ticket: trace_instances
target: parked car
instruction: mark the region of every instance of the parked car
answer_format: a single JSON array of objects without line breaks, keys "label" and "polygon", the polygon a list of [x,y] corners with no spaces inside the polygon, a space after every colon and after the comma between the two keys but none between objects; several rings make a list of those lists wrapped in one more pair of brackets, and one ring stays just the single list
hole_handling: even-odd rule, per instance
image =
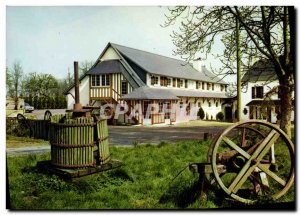
[{"label": "parked car", "polygon": [[25,112],[29,112],[30,113],[34,111],[34,107],[29,105],[30,104],[26,103],[24,105]]}]

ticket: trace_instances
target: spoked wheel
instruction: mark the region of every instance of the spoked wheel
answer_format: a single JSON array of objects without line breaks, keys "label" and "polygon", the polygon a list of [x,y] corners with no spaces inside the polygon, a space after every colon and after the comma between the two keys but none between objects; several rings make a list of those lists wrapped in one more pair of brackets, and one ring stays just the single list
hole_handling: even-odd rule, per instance
[{"label": "spoked wheel", "polygon": [[[212,165],[214,179],[225,192],[233,198],[241,202],[248,203],[253,203],[260,199],[264,199],[268,198],[277,199],[286,193],[292,185],[294,180],[294,166],[295,160],[294,149],[294,145],[284,132],[274,125],[264,121],[251,120],[235,124],[223,132],[211,147],[208,158]],[[219,173],[218,168],[221,165],[225,165],[226,172]]]},{"label": "spoked wheel", "polygon": [[32,127],[26,118],[23,114],[18,114],[17,117],[17,119],[20,125],[23,129],[28,129],[29,131],[29,136],[31,137],[33,133],[33,131]]},{"label": "spoked wheel", "polygon": [[44,114],[44,120],[50,120],[51,119],[52,113],[48,110],[46,110]]}]

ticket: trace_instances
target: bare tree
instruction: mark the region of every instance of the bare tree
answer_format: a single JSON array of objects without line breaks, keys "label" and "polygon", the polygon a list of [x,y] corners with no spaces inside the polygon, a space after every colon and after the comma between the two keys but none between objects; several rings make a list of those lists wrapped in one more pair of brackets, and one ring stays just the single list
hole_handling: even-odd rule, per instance
[{"label": "bare tree", "polygon": [[235,26],[237,19],[240,25],[240,39],[241,67],[245,72],[249,66],[259,59],[265,59],[271,61],[274,65],[280,86],[281,100],[280,106],[281,112],[281,122],[280,127],[291,137],[291,122],[292,96],[294,89],[294,50],[295,44],[294,7],[288,7],[278,6],[274,7],[254,6],[236,7],[222,6],[206,7],[202,6],[198,7],[193,7],[177,6],[179,7],[169,8],[169,12],[165,26],[169,26],[178,20],[182,21],[178,32],[172,32],[173,41],[177,48],[174,53],[180,55],[185,59],[189,61],[195,59],[196,54],[201,53],[206,56],[211,52],[213,44],[217,39],[221,40],[225,48],[223,53],[216,56],[223,63],[223,67],[219,70],[218,75],[226,76],[235,73],[236,69],[236,35]]},{"label": "bare tree", "polygon": [[6,83],[8,95],[14,98],[15,104],[15,108],[17,111],[18,106],[18,102],[21,90],[21,86],[23,75],[23,70],[20,62],[19,61],[15,61],[12,69],[7,68],[6,71]]},{"label": "bare tree", "polygon": [[89,71],[89,69],[93,66],[94,62],[92,61],[85,60],[85,61],[80,62],[79,70],[80,74],[80,76],[84,74]]}]

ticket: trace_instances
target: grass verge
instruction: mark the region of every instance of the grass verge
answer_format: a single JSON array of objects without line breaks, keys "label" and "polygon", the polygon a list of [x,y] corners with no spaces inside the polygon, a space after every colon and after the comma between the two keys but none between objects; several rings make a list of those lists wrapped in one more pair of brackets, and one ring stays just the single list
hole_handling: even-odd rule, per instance
[{"label": "grass verge", "polygon": [[6,148],[15,148],[28,147],[39,146],[43,146],[50,145],[49,142],[50,141],[47,141],[39,139],[35,139],[28,137],[19,137],[11,135],[7,135],[6,138]]}]

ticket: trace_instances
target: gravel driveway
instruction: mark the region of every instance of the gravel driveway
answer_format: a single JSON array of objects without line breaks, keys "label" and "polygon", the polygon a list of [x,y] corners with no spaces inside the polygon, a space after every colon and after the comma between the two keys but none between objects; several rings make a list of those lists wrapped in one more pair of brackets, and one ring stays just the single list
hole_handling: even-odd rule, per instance
[{"label": "gravel driveway", "polygon": [[182,140],[202,140],[205,133],[209,133],[214,136],[225,129],[226,127],[222,126],[204,127],[177,127],[173,126],[163,127],[144,127],[122,126],[109,126],[109,141],[111,145],[132,145],[133,142],[136,141],[139,143],[152,143],[156,144],[162,141],[170,142],[174,142]]}]

